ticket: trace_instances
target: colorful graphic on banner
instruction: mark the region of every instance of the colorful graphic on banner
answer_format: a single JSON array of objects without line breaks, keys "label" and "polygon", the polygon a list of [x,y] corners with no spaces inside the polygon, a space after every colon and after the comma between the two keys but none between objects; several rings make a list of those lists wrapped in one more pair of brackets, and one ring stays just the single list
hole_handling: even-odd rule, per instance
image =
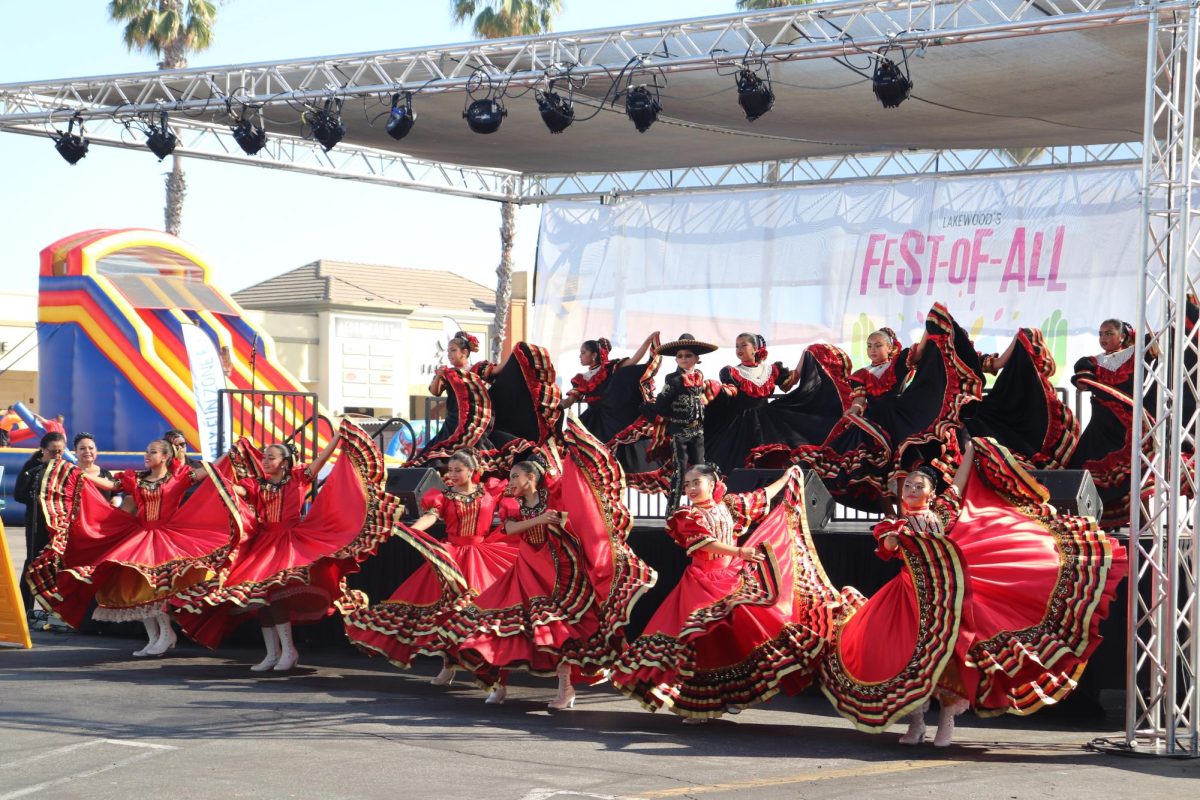
[{"label": "colorful graphic on banner", "polygon": [[[772,356],[793,364],[806,344],[820,340],[842,345],[861,364],[866,334],[886,323],[911,342],[921,333],[925,311],[935,301],[943,301],[986,351],[1002,350],[1018,327],[1041,327],[1046,334],[1062,375],[1076,358],[1097,351],[1096,330],[1105,317],[1134,318],[1141,225],[1138,169],[1107,168],[1002,177],[962,177],[872,182],[752,192],[652,196],[613,203],[551,202],[543,211],[530,339],[556,343],[555,358],[568,357],[582,340],[608,335],[619,348],[633,349],[649,330],[662,330],[667,339],[686,331],[730,348],[740,331],[762,332],[771,344]],[[732,352],[709,356],[710,363],[732,361]]]}]

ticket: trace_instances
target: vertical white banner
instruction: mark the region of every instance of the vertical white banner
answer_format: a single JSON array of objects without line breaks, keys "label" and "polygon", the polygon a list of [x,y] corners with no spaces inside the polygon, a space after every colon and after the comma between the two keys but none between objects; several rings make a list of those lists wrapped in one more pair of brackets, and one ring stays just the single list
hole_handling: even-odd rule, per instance
[{"label": "vertical white banner", "polygon": [[[188,355],[196,412],[196,424],[200,441],[201,455],[205,461],[215,461],[219,456],[219,390],[226,388],[224,372],[217,347],[203,330],[192,324],[182,324],[183,338]],[[231,417],[227,400],[224,416],[227,434],[225,438],[226,445],[230,445]]]}]

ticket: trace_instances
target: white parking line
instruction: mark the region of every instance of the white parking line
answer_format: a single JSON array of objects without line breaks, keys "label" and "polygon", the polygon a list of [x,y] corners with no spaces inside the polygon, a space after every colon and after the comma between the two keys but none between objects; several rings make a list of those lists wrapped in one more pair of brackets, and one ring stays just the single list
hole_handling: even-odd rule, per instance
[{"label": "white parking line", "polygon": [[13,762],[2,766],[7,767],[57,755],[90,746],[105,744],[140,749],[142,752],[109,764],[25,787],[0,795],[0,800],[14,800],[32,795],[42,791],[74,781],[84,779],[178,749],[174,746],[124,740],[104,739],[95,739],[49,751],[19,762]]}]

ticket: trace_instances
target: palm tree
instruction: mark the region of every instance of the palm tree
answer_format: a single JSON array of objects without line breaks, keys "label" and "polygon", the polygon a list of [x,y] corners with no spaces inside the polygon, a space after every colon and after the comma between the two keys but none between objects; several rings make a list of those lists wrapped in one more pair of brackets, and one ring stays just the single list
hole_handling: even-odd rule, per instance
[{"label": "palm tree", "polygon": [[[216,3],[211,0],[111,0],[108,6],[110,18],[117,22],[125,23],[123,38],[128,49],[148,51],[161,58],[157,67],[162,70],[182,69],[188,66],[188,54],[205,50],[210,46],[217,13]],[[174,235],[179,235],[186,184],[180,155],[173,155],[172,169],[166,180],[166,203],[164,212],[165,230]]]},{"label": "palm tree", "polygon": [[[543,33],[551,30],[554,17],[562,12],[562,0],[452,0],[452,14],[455,22],[461,24],[470,19],[475,36],[488,39]],[[493,360],[500,360],[509,318],[512,293],[512,254],[515,232],[516,204],[506,200],[501,205],[501,257],[497,272],[498,276],[491,353]]]}]

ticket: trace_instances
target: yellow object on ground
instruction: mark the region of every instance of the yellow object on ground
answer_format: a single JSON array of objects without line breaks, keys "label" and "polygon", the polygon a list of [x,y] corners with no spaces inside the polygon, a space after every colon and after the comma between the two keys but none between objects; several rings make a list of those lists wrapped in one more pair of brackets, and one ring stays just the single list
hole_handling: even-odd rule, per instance
[{"label": "yellow object on ground", "polygon": [[0,643],[17,644],[29,649],[32,645],[26,615],[9,552],[2,523],[0,523]]}]

